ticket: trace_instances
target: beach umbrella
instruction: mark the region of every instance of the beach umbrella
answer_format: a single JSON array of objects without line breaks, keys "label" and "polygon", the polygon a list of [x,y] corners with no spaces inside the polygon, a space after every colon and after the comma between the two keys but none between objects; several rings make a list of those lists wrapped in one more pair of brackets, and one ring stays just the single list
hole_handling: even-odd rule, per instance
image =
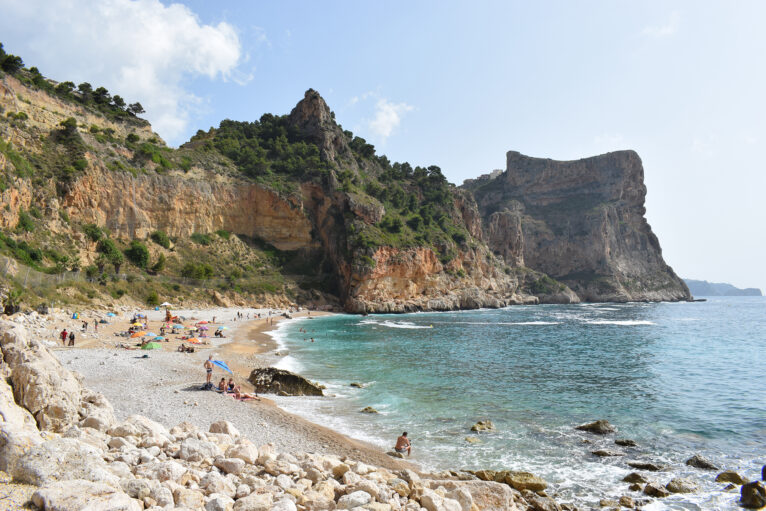
[{"label": "beach umbrella", "polygon": [[197,338],[191,338],[187,340],[188,343],[197,344],[201,344],[201,341]]},{"label": "beach umbrella", "polygon": [[146,350],[161,349],[162,346],[158,343],[153,342],[149,342],[142,346],[141,347],[142,350]]},{"label": "beach umbrella", "polygon": [[154,337],[154,340],[159,341],[164,341],[165,339],[165,337],[161,336],[158,336]]},{"label": "beach umbrella", "polygon": [[135,322],[130,325],[134,326],[144,326],[141,323]]},{"label": "beach umbrella", "polygon": [[204,320],[200,321],[196,324],[200,324],[203,325],[208,323],[208,321]]},{"label": "beach umbrella", "polygon": [[181,329],[186,328],[183,325],[177,324],[172,326],[173,329]]},{"label": "beach umbrella", "polygon": [[168,302],[162,302],[164,303],[160,304],[160,306],[170,306],[173,305]]},{"label": "beach umbrella", "polygon": [[105,316],[112,317],[116,316],[116,314],[111,312],[108,312]]},{"label": "beach umbrella", "polygon": [[141,313],[137,313],[136,316],[141,318],[145,318],[146,316],[146,315]]},{"label": "beach umbrella", "polygon": [[224,361],[216,360],[212,362],[217,366],[230,373],[233,374],[233,372],[232,371]]},{"label": "beach umbrella", "polygon": [[224,326],[220,326],[216,329],[219,330],[224,330],[229,328],[225,326]]},{"label": "beach umbrella", "polygon": [[146,335],[152,337],[157,336],[157,334],[153,332],[147,332]]},{"label": "beach umbrella", "polygon": [[202,330],[208,330],[208,327],[203,325],[204,326],[201,326],[197,329]]},{"label": "beach umbrella", "polygon": [[141,331],[143,332],[136,332],[134,333],[129,337],[134,338],[141,337],[147,334],[146,333],[146,332]]}]

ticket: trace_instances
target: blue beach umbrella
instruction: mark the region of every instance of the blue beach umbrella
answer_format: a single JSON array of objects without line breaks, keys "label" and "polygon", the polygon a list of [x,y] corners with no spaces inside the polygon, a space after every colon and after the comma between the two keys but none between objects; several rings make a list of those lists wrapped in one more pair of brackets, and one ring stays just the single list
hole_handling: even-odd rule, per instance
[{"label": "blue beach umbrella", "polygon": [[182,329],[186,328],[184,326],[179,324],[176,324],[171,328],[176,329]]},{"label": "blue beach umbrella", "polygon": [[116,316],[116,314],[111,312],[108,312],[105,316],[112,317]]},{"label": "blue beach umbrella", "polygon": [[162,336],[157,336],[153,338],[155,339],[153,340],[159,341],[163,341],[166,339]]},{"label": "blue beach umbrella", "polygon": [[214,360],[213,363],[214,364],[226,371],[232,374],[234,374],[233,373],[226,363],[223,361],[218,360]]}]

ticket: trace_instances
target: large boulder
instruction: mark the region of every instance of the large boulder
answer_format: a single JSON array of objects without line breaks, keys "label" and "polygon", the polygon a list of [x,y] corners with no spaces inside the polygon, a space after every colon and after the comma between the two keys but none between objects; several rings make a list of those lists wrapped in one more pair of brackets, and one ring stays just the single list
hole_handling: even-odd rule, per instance
[{"label": "large boulder", "polygon": [[248,380],[254,387],[257,393],[271,393],[296,396],[323,396],[323,392],[321,388],[300,375],[284,370],[271,367],[252,370]]},{"label": "large boulder", "polygon": [[735,471],[728,470],[718,474],[715,480],[717,482],[721,482],[732,483],[738,485],[742,485],[748,482],[748,481]]},{"label": "large boulder", "polygon": [[140,503],[132,498],[115,486],[83,480],[71,480],[64,482],[54,482],[36,491],[32,496],[32,502],[40,509],[51,511],[140,511],[144,508]]},{"label": "large boulder", "polygon": [[608,420],[597,420],[597,421],[585,424],[579,425],[574,428],[578,430],[585,431],[595,434],[599,434],[602,435],[615,432],[616,428],[607,421]]},{"label": "large boulder", "polygon": [[246,439],[240,439],[239,442],[228,448],[225,454],[227,458],[235,458],[240,459],[249,464],[255,464],[257,461],[259,456],[259,452],[257,448],[253,443]]},{"label": "large boulder", "polygon": [[449,492],[454,492],[457,490],[465,490],[469,492],[476,508],[483,510],[513,510],[517,509],[515,493],[513,489],[507,485],[492,481],[483,481],[425,480],[422,482],[432,489],[436,489],[442,487]]},{"label": "large boulder", "polygon": [[674,478],[666,484],[666,489],[672,493],[693,493],[699,490],[699,486],[695,483],[689,479],[683,478],[677,477],[679,478]]},{"label": "large boulder", "polygon": [[218,446],[212,442],[202,441],[192,437],[188,437],[181,444],[178,453],[178,457],[181,459],[192,462],[199,462],[206,458],[214,458],[223,454]]},{"label": "large boulder", "polygon": [[17,481],[40,486],[57,481],[80,480],[113,484],[118,484],[119,478],[111,472],[102,457],[102,452],[90,445],[75,439],[65,438],[55,438],[33,447],[11,467],[10,473]]},{"label": "large boulder", "polygon": [[545,480],[529,472],[523,472],[509,471],[505,477],[504,482],[519,491],[528,490],[535,492],[543,491],[547,488],[547,484]]},{"label": "large boulder", "polygon": [[743,507],[753,509],[758,509],[766,506],[766,486],[763,482],[755,481],[743,485],[741,489],[741,497],[739,502]]},{"label": "large boulder", "polygon": [[471,427],[471,431],[478,432],[495,431],[495,427],[494,423],[490,420],[483,420],[476,423]]},{"label": "large boulder", "polygon": [[43,442],[35,421],[32,415],[25,409],[19,406],[15,402],[12,389],[4,379],[0,379],[0,470],[8,472],[10,467],[32,447]]}]

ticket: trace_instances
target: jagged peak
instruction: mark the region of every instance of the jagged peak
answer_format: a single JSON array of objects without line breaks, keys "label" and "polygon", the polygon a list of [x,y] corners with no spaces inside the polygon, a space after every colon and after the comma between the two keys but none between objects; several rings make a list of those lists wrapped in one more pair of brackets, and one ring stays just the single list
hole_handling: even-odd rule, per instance
[{"label": "jagged peak", "polygon": [[335,121],[335,116],[325,101],[317,91],[311,88],[306,91],[302,100],[298,102],[289,115],[288,122],[303,137],[310,140],[319,146],[322,158],[329,161],[334,161],[337,155],[346,153],[349,149],[346,139],[341,128]]}]

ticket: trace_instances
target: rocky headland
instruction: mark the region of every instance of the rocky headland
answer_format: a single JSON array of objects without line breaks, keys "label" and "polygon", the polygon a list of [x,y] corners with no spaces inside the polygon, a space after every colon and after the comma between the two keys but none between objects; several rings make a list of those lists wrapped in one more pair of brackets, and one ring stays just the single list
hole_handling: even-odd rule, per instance
[{"label": "rocky headland", "polygon": [[471,191],[476,199],[487,234],[487,242],[492,251],[510,264],[534,268],[567,285],[584,301],[674,301],[691,299],[686,285],[664,261],[659,242],[645,218],[645,197],[644,170],[639,156],[633,151],[620,151],[573,161],[560,161],[526,156],[514,151],[508,151],[506,171],[493,173],[464,183],[463,188]]}]

